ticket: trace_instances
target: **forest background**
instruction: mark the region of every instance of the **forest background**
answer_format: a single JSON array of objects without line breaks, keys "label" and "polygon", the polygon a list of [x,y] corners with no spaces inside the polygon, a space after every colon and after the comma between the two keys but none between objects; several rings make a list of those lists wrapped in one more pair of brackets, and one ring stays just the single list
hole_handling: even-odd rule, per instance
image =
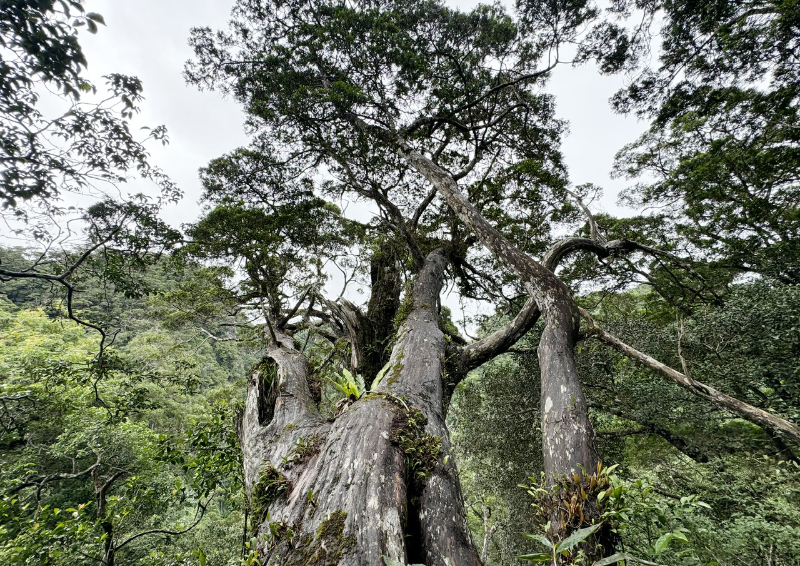
[{"label": "forest background", "polygon": [[[18,178],[4,169],[5,217],[21,237],[35,237],[39,247],[4,247],[2,254],[2,491],[0,555],[8,563],[61,563],[224,564],[263,559],[265,539],[278,533],[254,529],[252,485],[247,500],[234,416],[243,408],[245,383],[270,339],[270,307],[246,285],[271,280],[246,272],[255,264],[245,242],[262,239],[282,258],[284,242],[270,242],[270,232],[299,221],[328,229],[334,237],[322,243],[299,228],[286,237],[337,258],[347,276],[370,285],[370,260],[380,256],[381,242],[327,216],[341,211],[330,205],[249,220],[220,218],[219,186],[237,183],[225,161],[217,161],[203,173],[207,217],[181,233],[162,222],[161,209],[179,196],[175,185],[152,164],[143,146],[112,126],[128,123],[140,101],[137,83],[118,80],[108,113],[86,113],[103,127],[71,130],[101,143],[79,146],[76,161],[54,180],[34,167]],[[539,254],[565,233],[602,231],[606,243],[623,237],[659,252],[609,260],[588,255],[571,258],[558,273],[603,328],[671,366],[754,406],[797,422],[800,333],[798,281],[797,82],[791,57],[797,36],[797,17],[789,6],[769,4],[744,7],[725,4],[710,11],[674,5],[636,8],[698,22],[699,33],[720,39],[721,62],[705,52],[691,88],[675,88],[676,97],[635,95],[617,109],[656,115],[644,137],[619,155],[618,170],[646,181],[628,196],[657,213],[628,220],[582,210],[597,188],[569,184],[556,147],[564,128],[549,121],[551,147],[541,150],[550,169],[536,177],[556,204],[523,220],[505,218],[487,202],[483,211],[515,237],[520,226],[540,239],[529,250]],[[628,559],[668,564],[795,564],[800,554],[796,446],[791,439],[700,399],[587,337],[578,345],[577,362],[603,462],[613,463],[611,500],[603,520],[614,526]],[[517,564],[516,556],[544,550],[528,533],[543,533],[535,506],[543,467],[538,365],[535,353],[541,325],[459,383],[446,414],[472,535],[487,564]],[[352,386],[359,397],[377,372],[359,367],[340,335],[328,344],[306,328],[297,333],[318,376],[321,413],[331,419],[342,411],[340,391]],[[493,303],[495,313],[457,329],[442,307],[440,325],[451,340],[463,340],[466,330],[484,337],[511,319],[525,296],[501,269],[478,291],[449,274],[461,294]],[[155,199],[105,200],[76,211],[61,210],[66,189],[79,189],[79,206],[94,202],[98,193],[78,180],[119,182],[132,169],[156,183],[162,192]],[[76,75],[44,77],[63,88],[67,102],[90,90],[75,59]],[[74,17],[83,28],[102,26],[102,16],[88,17],[72,2],[73,15],[51,37],[70,36]],[[586,59],[599,58],[607,73],[623,70],[627,63],[589,43]],[[4,38],[14,35],[12,9],[33,3],[4,5]],[[662,66],[687,64],[678,48]],[[753,23],[747,10],[772,14]],[[165,132],[155,129],[150,142],[163,141]],[[3,110],[12,118],[19,107],[8,103]],[[728,28],[744,21],[739,38]],[[630,85],[646,91],[639,75]],[[780,37],[787,51],[773,48]],[[258,267],[272,266],[265,255]]]}]

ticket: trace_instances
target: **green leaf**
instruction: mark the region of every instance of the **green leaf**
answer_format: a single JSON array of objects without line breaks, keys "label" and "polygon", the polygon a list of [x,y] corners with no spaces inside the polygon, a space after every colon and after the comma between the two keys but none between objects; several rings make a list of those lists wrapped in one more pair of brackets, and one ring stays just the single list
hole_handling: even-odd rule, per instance
[{"label": "green leaf", "polygon": [[595,525],[574,531],[571,535],[559,543],[556,548],[557,551],[561,552],[570,550],[585,540],[595,532],[602,526],[602,522]]},{"label": "green leaf", "polygon": [[672,532],[663,535],[657,540],[654,546],[655,551],[656,555],[662,553],[668,546],[674,536]]},{"label": "green leaf", "polygon": [[353,388],[349,383],[342,384],[335,380],[330,378],[326,377],[330,382],[346,396],[353,395],[359,398],[358,390]]},{"label": "green leaf", "polygon": [[377,387],[385,375],[392,366],[392,362],[393,361],[389,360],[378,373],[373,381],[371,386],[370,391],[375,391]]},{"label": "green leaf", "polygon": [[[358,382],[351,372],[343,367],[342,372],[342,376],[345,381],[344,386],[334,381],[333,383],[348,396],[352,395],[357,398],[360,398],[363,392],[363,379],[362,382],[362,386],[360,387]],[[358,380],[361,380],[360,375]]]},{"label": "green leaf", "polygon": [[613,465],[603,469],[601,473],[606,476],[610,474],[612,472],[618,468],[616,467],[620,465],[619,464],[615,464]]},{"label": "green leaf", "polygon": [[524,535],[525,537],[538,542],[546,547],[551,549],[554,547],[554,543],[541,534],[535,534],[525,533]]},{"label": "green leaf", "polygon": [[342,374],[348,384],[355,386],[356,386],[356,382],[354,377],[352,373],[348,370],[345,368],[342,369]]},{"label": "green leaf", "polygon": [[86,13],[86,17],[90,20],[103,25],[107,25],[106,24],[102,15],[94,12]]},{"label": "green leaf", "polygon": [[683,532],[677,531],[673,531],[673,537],[686,543],[690,542],[689,541],[685,534]]},{"label": "green leaf", "polygon": [[605,566],[617,563],[628,558],[628,555],[624,553],[617,553],[613,555],[602,559],[598,561],[594,562],[592,566]]}]

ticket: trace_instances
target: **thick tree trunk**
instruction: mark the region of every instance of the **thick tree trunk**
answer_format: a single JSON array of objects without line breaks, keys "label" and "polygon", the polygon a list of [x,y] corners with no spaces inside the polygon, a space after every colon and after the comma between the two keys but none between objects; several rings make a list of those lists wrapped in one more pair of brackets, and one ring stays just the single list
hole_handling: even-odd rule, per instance
[{"label": "thick tree trunk", "polygon": [[411,164],[430,182],[434,185],[456,214],[476,235],[495,257],[520,276],[545,319],[545,326],[538,350],[541,373],[542,425],[544,468],[550,483],[580,471],[581,467],[591,471],[597,467],[597,456],[594,449],[593,431],[588,416],[588,408],[578,379],[574,351],[579,324],[578,309],[567,288],[552,272],[516,248],[488,223],[461,192],[453,178],[443,169],[415,150],[405,145],[403,150]]},{"label": "thick tree trunk", "polygon": [[[560,541],[576,529],[592,524],[599,519],[600,512],[593,494],[587,494],[590,481],[581,475],[599,472],[598,458],[594,446],[594,436],[587,405],[578,376],[575,358],[575,348],[579,327],[578,308],[566,286],[547,268],[520,251],[486,220],[461,192],[452,176],[432,161],[400,140],[401,147],[412,166],[435,186],[461,221],[471,229],[483,245],[500,261],[519,276],[544,319],[545,325],[538,348],[538,356],[541,375],[541,404],[544,472],[549,486],[553,488],[552,495],[540,501],[549,518],[551,537]],[[580,546],[592,561],[613,553],[616,538],[607,526]],[[530,303],[511,325],[532,320],[535,314]],[[503,342],[508,339],[503,335],[496,342]],[[555,252],[555,257],[569,250]]]},{"label": "thick tree trunk", "polygon": [[[322,418],[314,404],[307,383],[309,368],[304,356],[295,349],[290,338],[281,334],[268,351],[268,359],[250,377],[246,406],[239,431],[244,457],[245,485],[251,507],[252,523],[259,536],[259,551],[265,564],[380,566],[384,555],[403,562],[418,562],[441,566],[446,556],[459,566],[480,565],[468,528],[454,462],[448,457],[450,446],[442,408],[442,369],[445,340],[438,327],[437,304],[447,258],[441,252],[431,253],[414,285],[412,310],[397,332],[391,358],[392,366],[373,393],[367,393],[331,422]],[[263,408],[272,382],[278,391],[271,414]]]}]

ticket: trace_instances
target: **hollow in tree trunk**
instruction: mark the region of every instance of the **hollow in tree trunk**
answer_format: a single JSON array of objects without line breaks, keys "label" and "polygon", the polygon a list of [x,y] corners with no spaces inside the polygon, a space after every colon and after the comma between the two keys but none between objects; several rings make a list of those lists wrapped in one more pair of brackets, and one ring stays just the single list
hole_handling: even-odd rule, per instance
[{"label": "hollow in tree trunk", "polygon": [[459,566],[481,565],[467,525],[456,469],[444,420],[442,376],[445,340],[438,323],[438,303],[447,259],[442,250],[430,253],[412,288],[409,313],[397,330],[389,369],[374,391],[361,396],[331,422],[321,417],[308,386],[309,364],[288,335],[278,333],[262,364],[250,375],[246,405],[239,430],[243,454],[245,488],[250,502],[252,523],[259,538],[258,551],[266,565],[346,565],[373,566],[383,564],[382,555],[403,562],[441,566],[447,557]]}]

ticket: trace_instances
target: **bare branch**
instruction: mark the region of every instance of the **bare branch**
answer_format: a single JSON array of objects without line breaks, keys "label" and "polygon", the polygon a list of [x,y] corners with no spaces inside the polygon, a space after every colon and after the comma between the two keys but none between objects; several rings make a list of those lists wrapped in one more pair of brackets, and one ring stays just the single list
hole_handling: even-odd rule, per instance
[{"label": "bare branch", "polygon": [[144,531],[130,537],[115,547],[114,551],[117,552],[122,548],[131,542],[141,537],[153,534],[164,534],[172,536],[180,535],[190,531],[198,525],[205,514],[208,502],[205,505],[198,501],[198,508],[196,512],[196,519],[191,525],[184,529],[180,530],[155,529]]},{"label": "bare branch", "polygon": [[684,375],[686,375],[688,379],[691,379],[692,377],[685,358],[682,351],[682,341],[684,334],[684,324],[683,317],[680,317],[679,322],[678,336],[677,343],[677,354],[681,363]]},{"label": "bare branch", "polygon": [[82,471],[70,474],[63,473],[59,473],[42,476],[28,476],[23,483],[13,488],[9,491],[9,495],[17,493],[22,490],[29,487],[37,487],[37,494],[41,491],[42,487],[47,483],[54,481],[61,481],[75,479],[91,473],[100,466],[100,458],[98,455],[97,460],[94,464]]},{"label": "bare branch", "polygon": [[779,437],[785,437],[800,445],[800,427],[782,418],[730,396],[677,371],[628,345],[612,335],[601,329],[587,311],[580,309],[581,316],[591,325],[590,335],[616,350],[637,361],[683,388],[723,409],[749,421]]},{"label": "bare branch", "polygon": [[300,307],[305,300],[308,295],[312,290],[316,286],[312,285],[306,288],[297,302],[293,308],[283,317],[278,321],[276,325],[279,330],[283,330],[286,324],[297,312]]},{"label": "bare branch", "polygon": [[[464,347],[461,351],[458,363],[465,373],[509,349],[536,324],[542,314],[534,298],[529,298],[514,318],[507,324],[484,338]],[[573,237],[560,240],[549,249],[542,261],[542,265],[551,272],[555,271],[562,259],[571,252],[581,250],[589,250],[602,257],[609,255],[612,250],[617,250],[621,241],[617,240],[604,245],[588,238]]]},{"label": "bare branch", "polygon": [[595,218],[578,194],[568,189],[564,190],[575,199],[580,207],[586,215],[590,230],[590,236],[593,241],[601,244],[605,244],[605,238],[600,233]]},{"label": "bare branch", "polygon": [[459,357],[458,365],[466,371],[477,367],[501,353],[507,350],[512,346],[529,331],[540,317],[541,313],[534,298],[528,298],[526,302],[515,317],[507,324],[485,337],[462,348]]},{"label": "bare branch", "polygon": [[438,190],[434,187],[428,194],[424,200],[420,204],[415,211],[410,224],[412,229],[416,229],[417,228],[422,215],[438,193]]}]

